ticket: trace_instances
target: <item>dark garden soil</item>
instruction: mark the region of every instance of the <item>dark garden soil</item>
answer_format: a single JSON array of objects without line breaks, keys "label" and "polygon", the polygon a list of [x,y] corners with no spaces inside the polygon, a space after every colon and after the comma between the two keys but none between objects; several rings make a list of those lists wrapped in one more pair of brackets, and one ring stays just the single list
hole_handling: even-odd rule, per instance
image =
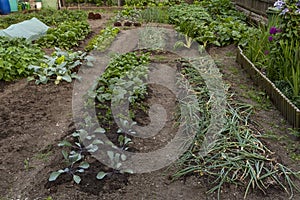
[{"label": "dark garden soil", "polygon": [[[169,178],[175,167],[168,169],[163,169],[149,173],[128,175],[114,175],[101,181],[96,179],[96,174],[106,167],[90,157],[91,168],[82,177],[82,182],[78,185],[72,181],[69,176],[60,176],[56,182],[47,182],[50,173],[64,167],[63,157],[57,143],[74,131],[74,125],[72,121],[72,93],[73,85],[64,82],[60,84],[35,85],[33,81],[28,83],[25,79],[8,84],[0,82],[0,200],[13,199],[45,199],[49,196],[56,200],[60,200],[131,199],[147,199],[151,200],[176,199],[198,200],[207,199],[217,199],[216,194],[209,195],[205,192],[210,188],[210,181],[203,177],[191,176],[173,182]],[[272,132],[275,139],[263,139],[269,148],[274,152],[276,157],[284,164],[296,170],[300,170],[300,166],[290,158],[288,145],[292,142],[299,146],[299,142],[287,135],[289,126],[274,107],[264,99],[259,102],[256,97],[259,92],[258,88],[254,86],[246,74],[235,61],[236,47],[232,45],[224,48],[210,47],[209,52],[224,75],[225,82],[230,85],[229,91],[234,94],[233,99],[254,105],[254,113],[250,125],[262,134]],[[151,92],[147,99],[148,104],[160,101],[167,107],[168,118],[176,107],[174,96],[163,88],[151,85]],[[148,151],[156,145],[160,145],[169,140],[168,131],[172,130],[174,119],[170,118],[170,122],[165,133],[161,133],[157,138],[146,141],[138,140],[136,148],[142,151]],[[256,191],[251,192],[247,199],[255,200],[262,199],[282,200],[288,198],[285,192],[271,187],[267,194]],[[232,200],[242,200],[244,194],[242,188],[231,185],[226,185],[221,192],[221,199]],[[104,26],[104,21],[91,21],[94,33],[98,32]],[[140,124],[146,123],[142,119],[148,120],[146,113],[139,113],[137,120]],[[296,194],[293,199],[300,199],[300,195]],[[292,151],[300,151],[296,147]]]}]

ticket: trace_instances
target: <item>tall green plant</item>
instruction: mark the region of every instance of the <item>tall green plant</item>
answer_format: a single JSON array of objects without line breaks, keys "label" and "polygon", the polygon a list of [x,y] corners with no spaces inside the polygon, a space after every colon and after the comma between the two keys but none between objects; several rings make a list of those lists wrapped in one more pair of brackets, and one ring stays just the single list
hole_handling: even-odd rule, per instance
[{"label": "tall green plant", "polygon": [[288,42],[284,42],[282,39],[280,42],[279,40],[279,47],[280,51],[278,54],[277,50],[274,54],[278,56],[276,59],[273,57],[272,61],[274,61],[275,62],[270,62],[268,67],[271,68],[275,65],[274,64],[278,66],[278,79],[287,81],[291,88],[292,88],[294,98],[295,97],[300,96],[300,46],[300,42],[297,40],[292,40]]}]

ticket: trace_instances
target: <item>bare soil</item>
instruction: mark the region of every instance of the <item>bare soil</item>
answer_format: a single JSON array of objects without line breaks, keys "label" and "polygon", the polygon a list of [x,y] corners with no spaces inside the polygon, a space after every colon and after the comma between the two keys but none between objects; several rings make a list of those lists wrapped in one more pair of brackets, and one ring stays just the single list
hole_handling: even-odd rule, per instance
[{"label": "bare soil", "polygon": [[[123,175],[114,175],[101,181],[95,178],[99,170],[103,165],[91,158],[90,162],[94,163],[89,171],[83,175],[82,182],[78,185],[67,176],[62,176],[55,182],[48,183],[48,178],[50,173],[64,167],[61,149],[57,146],[58,142],[65,138],[75,130],[72,118],[72,93],[73,85],[68,83],[40,85],[36,85],[32,82],[28,82],[24,79],[8,84],[1,81],[0,88],[0,195],[0,200],[13,199],[45,199],[49,196],[56,200],[65,200],[126,199],[149,199],[168,200],[185,199],[189,200],[210,199],[217,199],[216,194],[209,195],[205,192],[210,188],[209,180],[194,175],[172,182],[169,177],[174,171],[174,167],[143,174]],[[224,81],[230,85],[230,92],[234,93],[234,100],[244,102],[254,105],[255,111],[252,117],[252,126],[262,133],[272,131],[279,139],[282,135],[287,136],[289,126],[281,116],[279,112],[271,105],[266,109],[262,108],[261,104],[245,94],[246,91],[260,91],[251,81],[246,74],[235,61],[236,47],[232,45],[224,48],[211,47],[208,52],[215,60],[224,76]],[[263,139],[267,145],[284,164],[296,170],[300,170],[296,162],[292,160],[286,148],[287,140],[279,140]],[[162,89],[153,87],[152,92],[148,99],[149,102],[164,101],[171,114],[175,106],[174,97]],[[284,191],[271,188],[266,195],[258,191],[251,192],[247,199],[255,200],[262,199],[282,200],[288,198]],[[221,199],[228,200],[238,200],[243,199],[243,188],[228,185],[222,189]],[[94,33],[98,32],[104,26],[104,21],[91,21]],[[288,137],[299,146],[299,141],[293,141],[296,138]],[[300,195],[296,194],[293,199],[300,199]],[[162,136],[157,143],[167,139]],[[151,140],[149,144],[155,145],[155,140]],[[142,149],[144,143],[140,143],[138,148]],[[140,117],[146,119],[146,115]]]}]

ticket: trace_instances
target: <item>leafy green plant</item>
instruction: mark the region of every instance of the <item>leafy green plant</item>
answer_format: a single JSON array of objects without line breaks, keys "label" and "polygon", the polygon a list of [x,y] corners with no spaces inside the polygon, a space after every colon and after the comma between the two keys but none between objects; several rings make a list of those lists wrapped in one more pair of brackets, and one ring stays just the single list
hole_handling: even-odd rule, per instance
[{"label": "leafy green plant", "polygon": [[130,24],[134,23],[135,22],[139,22],[141,19],[141,10],[134,7],[129,7],[125,6],[124,9],[120,10],[114,18],[114,21],[120,23],[126,21],[130,22]]},{"label": "leafy green plant", "polygon": [[85,53],[80,51],[71,53],[62,50],[58,48],[54,48],[57,50],[50,56],[45,55],[45,59],[38,65],[29,65],[28,68],[29,70],[33,70],[33,76],[28,78],[28,80],[36,80],[35,83],[38,84],[43,83],[41,84],[45,84],[49,81],[53,79],[55,84],[59,84],[61,81],[72,82],[72,79],[81,79],[77,74],[76,69],[80,65],[81,65],[83,61],[87,61],[87,66],[92,66],[91,61],[94,59]]},{"label": "leafy green plant", "polygon": [[59,170],[50,174],[49,181],[54,181],[62,174],[67,173],[65,174],[70,174],[73,178],[74,182],[78,184],[82,181],[81,180],[80,176],[79,176],[74,173],[82,173],[87,169],[89,168],[89,163],[85,162],[81,162],[78,167],[74,167],[74,164],[80,160],[81,160],[81,156],[78,154],[75,154],[65,157],[66,162],[70,164],[70,167],[68,167],[64,169]]},{"label": "leafy green plant", "polygon": [[87,36],[90,31],[90,27],[88,23],[85,21],[67,21],[58,25],[57,27],[53,28],[49,28],[46,35],[45,35],[36,41],[39,46],[48,48],[53,47],[57,47],[65,49],[69,49],[75,46],[78,46],[79,44],[78,42],[82,40]]},{"label": "leafy green plant", "polygon": [[141,11],[141,17],[142,21],[147,23],[151,22],[162,23],[168,23],[169,19],[168,12],[167,12],[168,10],[167,9],[156,6],[154,7],[149,7],[144,10]]},{"label": "leafy green plant", "polygon": [[108,48],[115,38],[120,31],[120,29],[116,27],[110,27],[110,26],[100,31],[100,33],[91,40],[85,48],[86,51],[97,50],[101,52]]},{"label": "leafy green plant", "polygon": [[[149,54],[143,54],[138,57],[136,53],[131,52],[121,55],[116,55],[112,60],[102,76],[98,79],[97,100],[101,103],[112,100],[116,102],[121,101],[124,97],[128,96],[129,103],[134,103],[138,98],[143,98],[146,93],[146,85],[143,80],[143,79],[147,78],[148,69],[147,65],[149,61]],[[114,97],[114,99],[111,98]]]},{"label": "leafy green plant", "polygon": [[13,24],[15,24],[21,22],[25,20],[28,20],[34,17],[38,18],[38,19],[44,23],[49,26],[56,26],[61,23],[67,21],[83,21],[87,19],[87,14],[85,11],[79,10],[60,10],[44,8],[38,12],[26,13],[27,14],[21,13],[14,13],[14,15],[7,15],[0,18],[0,26],[1,30],[2,28],[4,29]]},{"label": "leafy green plant", "polygon": [[32,64],[33,65],[40,63],[45,53],[36,45],[29,42],[24,39],[18,38],[12,39],[5,37],[0,37],[0,80],[8,81],[12,81],[24,77],[26,77],[32,74],[32,70],[28,69],[27,66]]},{"label": "leafy green plant", "polygon": [[128,173],[132,174],[134,172],[130,169],[120,169],[122,165],[122,161],[125,161],[127,158],[125,154],[116,153],[112,151],[107,151],[107,154],[109,158],[111,165],[113,169],[111,172],[106,172],[102,171],[98,172],[97,176],[95,177],[100,180],[101,180],[105,177],[108,176],[108,177],[113,175],[114,174],[119,173],[121,174]]},{"label": "leafy green plant", "polygon": [[[207,0],[199,2],[197,5],[188,5],[184,4],[175,6],[169,8],[169,15],[170,23],[175,24],[177,30],[182,33],[197,40],[201,44],[205,47],[209,44],[213,44],[219,46],[223,46],[234,43],[239,44],[244,46],[247,42],[247,38],[252,34],[251,30],[243,20],[244,19],[234,8],[230,1],[226,0],[226,2],[223,0]],[[211,10],[210,3],[213,3],[214,7],[212,8],[217,9],[217,14],[211,14]],[[223,4],[227,4],[224,8],[220,8]],[[226,11],[222,10],[226,9]]]},{"label": "leafy green plant", "polygon": [[289,32],[297,32],[296,27],[286,26],[288,20],[285,15],[274,16],[267,26],[260,26],[256,31],[248,40],[251,41],[245,47],[245,54],[262,72],[266,74],[269,79],[274,82],[277,88],[284,94],[298,107],[300,106],[300,81],[299,79],[300,75],[299,52],[300,44],[296,36]]},{"label": "leafy green plant", "polygon": [[171,6],[175,4],[179,4],[185,1],[181,0],[163,0],[165,1],[155,0],[125,0],[126,5],[128,6],[145,7],[161,6]]},{"label": "leafy green plant", "polygon": [[[98,134],[102,134],[106,132],[103,128],[99,128],[95,130],[94,129],[94,134],[89,135],[87,131],[83,129],[76,131],[71,135],[76,140],[78,141],[73,144],[65,140],[60,142],[57,146],[63,147],[67,147],[73,149],[69,153],[65,150],[62,151],[62,155],[63,155],[65,162],[67,166],[66,168],[55,171],[50,174],[49,181],[55,181],[60,175],[64,174],[68,174],[72,176],[74,181],[78,184],[82,181],[79,175],[76,174],[81,173],[82,173],[90,167],[90,165],[88,162],[84,161],[85,155],[84,157],[84,153],[92,153],[97,151],[98,149],[98,144],[103,144],[103,141],[99,140],[96,136]],[[87,140],[91,141],[89,145],[85,147],[83,144],[83,140]],[[89,123],[89,119],[86,119],[86,122]]]},{"label": "leafy green plant", "polygon": [[[128,134],[135,134],[133,127],[136,123],[130,123],[125,119],[121,118],[120,121],[121,126],[117,132],[118,136],[119,147],[110,141],[101,140],[98,134],[105,134],[106,130],[103,128],[94,129],[96,122],[93,121],[91,117],[87,116],[81,125],[82,129],[75,132],[71,136],[76,139],[74,143],[65,140],[57,144],[62,147],[70,148],[72,150],[68,153],[65,149],[62,152],[67,167],[51,173],[48,181],[54,181],[62,174],[67,174],[71,175],[76,183],[80,183],[81,179],[78,173],[82,173],[89,168],[90,164],[85,161],[86,160],[84,155],[88,155],[99,150],[99,145],[104,144],[111,145],[116,151],[108,151],[106,152],[112,168],[113,169],[107,172],[101,171],[96,176],[97,179],[102,179],[107,176],[118,173],[132,173],[132,170],[128,169],[121,169],[122,162],[126,160],[126,156],[123,152],[127,150],[131,140],[128,136]],[[146,94],[146,86],[142,79],[146,79],[148,70],[147,65],[149,61],[149,54],[136,55],[138,53],[131,52],[121,55],[115,55],[112,59],[103,75],[99,78],[97,90],[89,94],[94,101],[96,97],[101,106],[107,102],[116,102],[123,101],[124,95],[129,94],[128,99],[131,104],[135,102]],[[108,116],[113,115],[109,107],[100,107],[107,109]],[[89,130],[93,130],[91,135]]]},{"label": "leafy green plant", "polygon": [[183,47],[190,48],[194,40],[194,39],[188,36],[189,35],[184,35],[185,39],[185,44],[183,41],[179,41],[175,43],[174,48]]}]

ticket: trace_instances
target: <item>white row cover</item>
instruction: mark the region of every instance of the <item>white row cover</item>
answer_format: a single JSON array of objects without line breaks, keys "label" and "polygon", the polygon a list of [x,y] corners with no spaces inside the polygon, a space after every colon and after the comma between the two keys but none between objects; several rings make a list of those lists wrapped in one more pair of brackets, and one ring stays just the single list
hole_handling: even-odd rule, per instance
[{"label": "white row cover", "polygon": [[10,26],[6,29],[0,30],[0,36],[4,36],[14,38],[18,37],[25,38],[30,41],[36,40],[37,39],[44,35],[47,31],[49,27],[42,22],[36,18],[32,18],[32,19],[21,22]]}]

